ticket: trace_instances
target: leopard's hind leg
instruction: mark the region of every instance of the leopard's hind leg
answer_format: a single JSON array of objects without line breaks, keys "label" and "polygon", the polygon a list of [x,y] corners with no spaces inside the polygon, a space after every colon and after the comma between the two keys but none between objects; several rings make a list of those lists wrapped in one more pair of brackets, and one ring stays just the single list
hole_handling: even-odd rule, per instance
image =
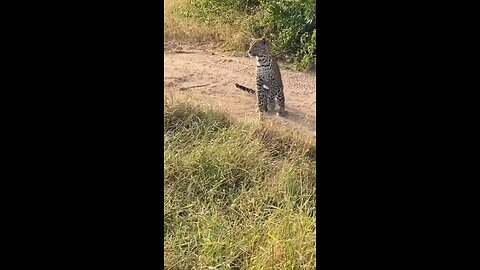
[{"label": "leopard's hind leg", "polygon": [[279,109],[277,113],[277,115],[282,116],[284,116],[288,113],[287,112],[285,109],[285,98],[284,93],[282,88],[277,94],[276,97],[276,99],[278,103]]}]

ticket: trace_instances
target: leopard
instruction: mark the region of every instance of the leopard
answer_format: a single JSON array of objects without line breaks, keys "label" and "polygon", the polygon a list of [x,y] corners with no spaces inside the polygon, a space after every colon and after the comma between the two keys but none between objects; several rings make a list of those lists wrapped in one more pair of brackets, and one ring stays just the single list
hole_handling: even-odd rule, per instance
[{"label": "leopard", "polygon": [[241,90],[245,91],[251,94],[256,94],[258,100],[256,112],[262,113],[273,112],[277,104],[278,106],[277,116],[284,116],[288,113],[285,109],[285,98],[282,79],[279,67],[276,61],[273,57],[269,46],[270,42],[267,38],[263,37],[263,38],[251,40],[252,41],[248,50],[249,57],[256,57],[257,62],[256,71],[256,82],[257,90],[252,89],[242,85],[235,83],[235,88]]}]

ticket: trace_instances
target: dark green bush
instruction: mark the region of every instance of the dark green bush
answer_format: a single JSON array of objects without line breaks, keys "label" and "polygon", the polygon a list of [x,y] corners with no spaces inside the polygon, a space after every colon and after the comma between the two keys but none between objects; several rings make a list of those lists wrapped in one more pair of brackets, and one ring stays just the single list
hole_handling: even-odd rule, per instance
[{"label": "dark green bush", "polygon": [[264,0],[260,9],[261,16],[258,22],[261,32],[256,34],[266,34],[270,36],[272,41],[272,50],[279,57],[288,62],[292,62],[296,63],[298,68],[302,69],[306,68],[315,61],[314,53],[315,51],[316,28],[315,23],[315,0],[290,0],[272,1]]},{"label": "dark green bush", "polygon": [[302,49],[299,56],[300,60],[297,59],[297,63],[296,64],[297,68],[302,70],[315,69],[316,67],[316,29],[314,29],[312,33],[305,32],[302,36],[301,40],[302,48]]}]

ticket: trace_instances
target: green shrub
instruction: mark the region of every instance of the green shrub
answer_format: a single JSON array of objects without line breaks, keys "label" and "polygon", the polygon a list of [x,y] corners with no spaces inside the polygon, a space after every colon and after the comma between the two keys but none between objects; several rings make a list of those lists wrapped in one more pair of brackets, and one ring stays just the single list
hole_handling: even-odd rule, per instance
[{"label": "green shrub", "polygon": [[305,32],[301,39],[302,49],[300,53],[300,60],[297,59],[296,67],[301,70],[315,69],[316,67],[316,29],[314,29],[312,33]]},{"label": "green shrub", "polygon": [[[313,53],[315,49],[316,28],[315,23],[315,0],[291,0],[271,1],[263,0],[261,8],[259,12],[263,14],[258,22],[260,28],[258,30],[266,34],[270,35],[272,42],[272,51],[285,61],[300,64],[303,60],[303,64],[296,66],[306,68],[310,62],[314,61]],[[256,35],[263,34],[257,32]]]}]

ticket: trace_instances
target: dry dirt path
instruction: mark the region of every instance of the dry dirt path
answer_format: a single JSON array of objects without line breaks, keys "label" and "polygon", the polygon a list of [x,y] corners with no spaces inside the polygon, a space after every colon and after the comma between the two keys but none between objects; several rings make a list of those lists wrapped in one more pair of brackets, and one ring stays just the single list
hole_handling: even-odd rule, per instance
[{"label": "dry dirt path", "polygon": [[[204,50],[196,50],[182,51],[164,48],[164,83],[166,96],[175,99],[186,99],[190,102],[224,111],[241,121],[258,121],[258,115],[255,111],[256,107],[256,100],[255,96],[234,88],[234,83],[238,83],[246,86],[255,89],[255,70],[256,60],[253,58],[229,56],[225,54]],[[289,113],[285,118],[272,114],[266,116],[266,121],[271,121],[302,130],[312,134],[316,135],[316,97],[315,84],[316,78],[314,74],[297,72],[281,68],[283,82],[286,99],[286,108]]]}]

